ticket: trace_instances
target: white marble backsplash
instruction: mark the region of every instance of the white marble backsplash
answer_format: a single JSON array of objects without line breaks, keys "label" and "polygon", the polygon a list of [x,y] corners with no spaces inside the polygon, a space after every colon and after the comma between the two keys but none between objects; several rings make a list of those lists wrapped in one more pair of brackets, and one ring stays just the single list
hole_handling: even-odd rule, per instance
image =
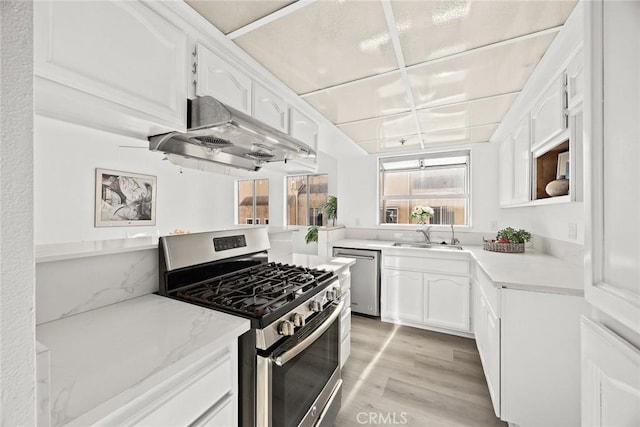
[{"label": "white marble backsplash", "polygon": [[60,319],[158,291],[158,248],[46,262],[36,263],[36,325]]},{"label": "white marble backsplash", "polygon": [[37,414],[36,422],[38,427],[51,427],[51,398],[50,363],[50,352],[48,348],[36,340],[36,388]]}]

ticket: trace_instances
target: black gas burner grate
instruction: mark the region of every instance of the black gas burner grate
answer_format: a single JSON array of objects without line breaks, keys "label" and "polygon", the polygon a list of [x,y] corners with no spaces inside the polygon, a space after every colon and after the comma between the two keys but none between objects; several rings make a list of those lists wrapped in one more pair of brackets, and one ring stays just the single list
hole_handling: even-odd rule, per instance
[{"label": "black gas burner grate", "polygon": [[331,272],[277,263],[269,263],[250,268],[241,272],[206,281],[177,292],[178,298],[210,307],[218,307],[259,318],[274,311],[322,283],[326,279],[333,276]]}]

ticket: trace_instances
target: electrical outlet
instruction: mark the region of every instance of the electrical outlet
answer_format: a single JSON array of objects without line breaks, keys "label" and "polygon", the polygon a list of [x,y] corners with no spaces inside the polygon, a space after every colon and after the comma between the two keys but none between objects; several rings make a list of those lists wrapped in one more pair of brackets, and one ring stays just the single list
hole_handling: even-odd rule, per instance
[{"label": "electrical outlet", "polygon": [[496,220],[492,220],[490,223],[490,231],[497,231],[498,226],[498,222]]},{"label": "electrical outlet", "polygon": [[568,238],[572,240],[577,240],[577,224],[575,223],[569,223],[568,226]]}]

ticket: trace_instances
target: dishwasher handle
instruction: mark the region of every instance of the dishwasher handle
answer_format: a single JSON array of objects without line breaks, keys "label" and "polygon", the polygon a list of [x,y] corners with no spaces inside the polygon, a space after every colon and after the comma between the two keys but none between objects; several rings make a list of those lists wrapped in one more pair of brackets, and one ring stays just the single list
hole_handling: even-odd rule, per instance
[{"label": "dishwasher handle", "polygon": [[375,260],[375,257],[373,256],[367,256],[357,255],[346,253],[340,252],[336,252],[335,251],[334,256],[342,256],[350,258],[359,259],[371,260]]}]

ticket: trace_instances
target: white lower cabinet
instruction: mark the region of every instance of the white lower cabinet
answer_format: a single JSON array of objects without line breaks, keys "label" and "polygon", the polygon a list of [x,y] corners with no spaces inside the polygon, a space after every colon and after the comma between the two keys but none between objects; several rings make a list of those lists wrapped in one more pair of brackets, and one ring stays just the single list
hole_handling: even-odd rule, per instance
[{"label": "white lower cabinet", "polygon": [[[88,424],[128,426],[172,426],[183,425],[227,427],[237,425],[237,387],[238,379],[237,356],[237,339],[233,343],[199,360],[186,369],[170,377],[147,392],[132,399],[128,403],[97,422],[91,422]],[[86,422],[81,416],[71,424],[81,425]]]},{"label": "white lower cabinet", "polygon": [[470,278],[465,275],[453,275],[416,270],[420,268],[426,270],[440,270],[441,264],[449,262],[461,274],[468,270],[468,261],[459,259],[425,259],[414,257],[387,256],[383,262],[385,266],[383,270],[381,300],[381,320],[390,322],[406,324],[412,326],[428,329],[453,331],[453,333],[470,331]]},{"label": "white lower cabinet", "polygon": [[474,282],[474,332],[478,349],[495,413],[504,421],[521,426],[580,426],[580,337],[579,320],[586,307],[583,296],[568,295],[503,288],[497,288],[485,273],[477,267]]},{"label": "white lower cabinet", "polygon": [[340,351],[340,365],[342,369],[349,357],[351,348],[350,344],[351,318],[351,298],[350,294],[351,278],[350,270],[348,267],[339,272],[338,276],[341,289],[341,296],[340,300],[344,302],[344,306],[342,310],[340,321],[340,338],[341,342]]}]

